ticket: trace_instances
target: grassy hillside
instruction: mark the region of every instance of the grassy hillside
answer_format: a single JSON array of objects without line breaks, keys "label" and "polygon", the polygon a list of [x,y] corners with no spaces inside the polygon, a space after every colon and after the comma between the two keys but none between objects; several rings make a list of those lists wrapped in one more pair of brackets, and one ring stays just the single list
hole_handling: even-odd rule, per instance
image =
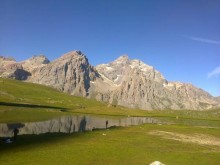
[{"label": "grassy hillside", "polygon": [[23,104],[44,105],[52,106],[58,109],[66,108],[75,109],[82,107],[86,107],[103,106],[103,104],[99,102],[92,100],[85,99],[78,97],[74,97],[67,94],[61,92],[55,89],[45,86],[37,84],[30,83],[9,79],[4,79],[0,78],[0,96],[1,102],[7,102]]},{"label": "grassy hillside", "polygon": [[80,109],[83,107],[93,107],[97,106],[100,107],[104,106],[104,104],[97,102],[93,100],[84,99],[79,97],[74,97],[64,93],[58,91],[52,88],[41,85],[29,83],[8,79],[2,79],[1,77],[0,82],[0,122],[11,122],[30,121],[34,121],[43,120],[54,117],[60,115],[65,115],[67,111],[71,110]]},{"label": "grassy hillside", "polygon": [[166,121],[171,121],[172,123],[187,124],[191,122],[194,123],[203,123],[208,121],[207,124],[211,123],[211,125],[219,125],[220,115],[220,110],[198,111],[184,110],[180,111],[170,110],[157,111],[159,110],[149,111],[130,109],[119,106],[114,107],[97,101],[79,97],[69,95],[61,92],[52,88],[37,84],[29,83],[10,79],[6,79],[0,78],[0,122],[16,122],[45,120],[51,118],[62,115],[68,115],[74,113],[80,113],[102,115],[142,116],[150,116],[160,118]]}]

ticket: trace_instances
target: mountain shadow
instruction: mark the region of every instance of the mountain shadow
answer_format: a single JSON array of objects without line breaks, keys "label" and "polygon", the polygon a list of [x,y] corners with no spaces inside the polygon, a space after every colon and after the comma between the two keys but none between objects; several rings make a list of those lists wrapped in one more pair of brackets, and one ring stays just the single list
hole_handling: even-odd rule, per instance
[{"label": "mountain shadow", "polygon": [[68,108],[54,106],[40,105],[33,104],[29,104],[15,103],[4,102],[0,102],[0,106],[8,106],[17,107],[21,107],[36,108],[43,108],[56,109],[60,109],[62,111],[66,111],[67,109]]}]

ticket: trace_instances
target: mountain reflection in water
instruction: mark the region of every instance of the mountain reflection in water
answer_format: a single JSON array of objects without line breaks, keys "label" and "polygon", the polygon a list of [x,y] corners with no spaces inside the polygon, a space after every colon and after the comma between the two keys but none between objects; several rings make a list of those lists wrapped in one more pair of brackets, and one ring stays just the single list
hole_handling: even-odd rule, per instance
[{"label": "mountain reflection in water", "polygon": [[65,116],[58,118],[46,121],[45,121],[25,123],[5,124],[7,123],[0,124],[0,137],[5,137],[12,136],[14,128],[18,128],[19,130],[19,135],[26,134],[34,134],[53,133],[57,132],[66,133],[81,132],[86,131],[90,131],[94,129],[103,129],[107,127],[118,126],[126,127],[127,126],[134,125],[138,125],[146,123],[159,123],[161,122],[157,119],[152,118],[148,117],[132,117],[114,118],[103,116],[99,117],[95,116],[75,115],[77,116]]}]

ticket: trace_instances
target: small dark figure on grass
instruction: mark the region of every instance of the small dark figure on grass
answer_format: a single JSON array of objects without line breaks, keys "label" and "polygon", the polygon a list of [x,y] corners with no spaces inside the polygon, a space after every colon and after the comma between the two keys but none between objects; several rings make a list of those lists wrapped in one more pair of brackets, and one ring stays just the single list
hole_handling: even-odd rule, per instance
[{"label": "small dark figure on grass", "polygon": [[106,120],[106,130],[108,127],[108,120]]},{"label": "small dark figure on grass", "polygon": [[13,131],[14,135],[14,141],[16,141],[18,133],[19,133],[19,129],[17,128],[16,127]]}]

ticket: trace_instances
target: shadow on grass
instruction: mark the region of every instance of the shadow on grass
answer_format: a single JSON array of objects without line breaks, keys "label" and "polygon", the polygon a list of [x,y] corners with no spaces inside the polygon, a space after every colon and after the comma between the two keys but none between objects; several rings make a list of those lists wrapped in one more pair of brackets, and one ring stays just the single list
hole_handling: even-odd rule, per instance
[{"label": "shadow on grass", "polygon": [[4,102],[0,102],[0,106],[5,106],[20,107],[35,108],[43,108],[56,109],[60,109],[62,111],[67,111],[68,109],[63,107],[51,106],[43,105],[29,104],[14,103]]},{"label": "shadow on grass", "polygon": [[[8,144],[4,142],[4,138],[0,138],[0,153],[21,151],[19,150],[21,149],[25,151],[26,150],[31,150],[34,148],[36,148],[44,146],[48,144],[49,145],[55,145],[58,143],[63,142],[61,141],[70,138],[77,138],[84,135],[82,134],[84,133],[73,133],[69,134],[65,133],[44,133],[46,134],[34,135],[19,135],[17,138],[17,140],[9,144]],[[13,139],[12,136],[10,139],[14,140]]]}]

